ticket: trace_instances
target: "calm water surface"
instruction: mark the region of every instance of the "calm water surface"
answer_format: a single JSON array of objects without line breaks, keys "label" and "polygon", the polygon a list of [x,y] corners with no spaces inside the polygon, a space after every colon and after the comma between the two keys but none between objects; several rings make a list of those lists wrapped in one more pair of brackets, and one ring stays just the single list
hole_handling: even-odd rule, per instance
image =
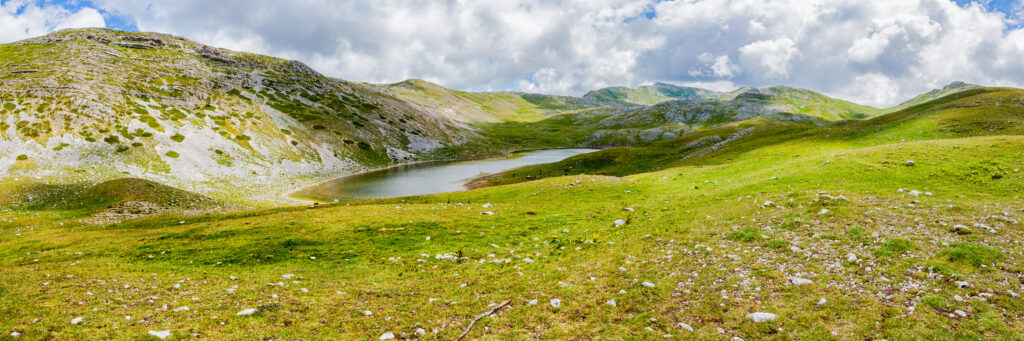
[{"label": "calm water surface", "polygon": [[333,179],[295,191],[294,196],[325,201],[398,197],[439,193],[465,190],[464,185],[473,179],[482,175],[491,174],[523,166],[554,162],[576,155],[596,151],[596,149],[575,148],[577,149],[554,149],[533,151],[518,153],[509,158],[470,161],[438,162],[423,163],[396,167]]}]

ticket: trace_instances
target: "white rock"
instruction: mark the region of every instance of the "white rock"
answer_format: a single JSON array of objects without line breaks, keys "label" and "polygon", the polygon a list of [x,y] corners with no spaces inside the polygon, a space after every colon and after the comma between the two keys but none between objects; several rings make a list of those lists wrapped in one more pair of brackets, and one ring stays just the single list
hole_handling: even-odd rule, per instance
[{"label": "white rock", "polygon": [[13,331],[9,334],[13,337],[18,337],[22,334],[21,333],[17,331]]},{"label": "white rock", "polygon": [[817,303],[818,306],[823,305],[827,303],[827,300],[825,298],[821,298]]},{"label": "white rock", "polygon": [[538,304],[538,300],[534,299],[535,300],[531,300],[527,302],[527,305],[534,305]]},{"label": "white rock", "polygon": [[827,209],[823,209],[817,213],[819,214],[817,215],[824,215],[830,212],[831,211]]},{"label": "white rock", "polygon": [[777,315],[771,313],[761,312],[756,312],[747,315],[746,317],[757,323],[768,321],[772,321],[777,319]]},{"label": "white rock", "polygon": [[966,317],[967,315],[967,313],[961,310],[955,310],[954,312],[955,314],[960,316],[961,317]]},{"label": "white rock", "polygon": [[677,328],[678,327],[691,332],[694,331],[693,327],[685,323],[681,323],[677,324]]},{"label": "white rock", "polygon": [[626,223],[625,220],[619,219],[614,221],[614,225],[617,227],[617,226],[621,226],[625,224]]},{"label": "white rock", "polygon": [[775,205],[774,202],[770,201],[765,201],[761,206],[762,208],[774,206]]},{"label": "white rock", "polygon": [[292,274],[286,274],[282,276],[282,279],[290,279],[294,277],[296,275]]},{"label": "white rock", "polygon": [[615,300],[613,299],[606,301],[606,304],[612,306],[612,307],[616,307],[617,305]]},{"label": "white rock", "polygon": [[422,336],[426,334],[426,331],[422,328],[418,328],[414,331],[414,335],[418,336]]},{"label": "white rock", "polygon": [[247,308],[249,309],[245,309],[235,314],[238,316],[251,315],[259,311],[257,310],[259,309],[251,308]]},{"label": "white rock", "polygon": [[184,307],[180,307],[173,310],[176,312],[185,311],[189,311],[190,309],[190,308],[186,306],[182,306]]},{"label": "white rock", "polygon": [[81,317],[76,317],[71,320],[71,324],[77,325],[83,321],[83,318]]},{"label": "white rock", "polygon": [[797,277],[790,277],[790,282],[794,285],[801,285],[812,284],[813,282],[814,281],[808,279]]},{"label": "white rock", "polygon": [[561,300],[556,298],[550,300],[550,305],[555,308],[557,308],[561,306]]},{"label": "white rock", "polygon": [[848,253],[846,256],[847,261],[848,261],[852,262],[857,261],[858,258],[856,254],[852,253]]},{"label": "white rock", "polygon": [[802,249],[796,246],[791,246],[790,249],[792,252],[797,253],[802,251]]},{"label": "white rock", "polygon": [[492,211],[483,211],[485,212],[481,212],[481,214],[486,215],[492,215],[496,214]]},{"label": "white rock", "polygon": [[484,203],[486,204],[482,205],[483,208],[488,208],[492,207],[492,204],[488,203]]},{"label": "white rock", "polygon": [[371,316],[373,315],[372,311],[368,310],[364,310],[366,311],[363,311],[364,316]]},{"label": "white rock", "polygon": [[395,339],[395,335],[391,332],[385,332],[387,333],[383,333],[379,338],[379,340],[390,340]]},{"label": "white rock", "polygon": [[912,190],[906,193],[912,196],[921,196],[919,195],[924,194],[920,191],[916,190]]},{"label": "white rock", "polygon": [[171,335],[171,330],[155,331],[150,330],[152,331],[148,331],[148,334],[156,337],[162,339],[164,339]]},{"label": "white rock", "polygon": [[642,282],[642,286],[645,287],[655,287],[655,284],[650,282]]},{"label": "white rock", "polygon": [[230,276],[230,278],[229,276],[230,280],[238,280],[238,277],[234,276]]}]

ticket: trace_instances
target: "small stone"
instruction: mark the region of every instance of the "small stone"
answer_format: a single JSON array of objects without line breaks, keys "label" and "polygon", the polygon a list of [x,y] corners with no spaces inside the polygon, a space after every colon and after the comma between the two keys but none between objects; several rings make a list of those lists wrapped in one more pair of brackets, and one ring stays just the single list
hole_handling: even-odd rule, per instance
[{"label": "small stone", "polygon": [[82,322],[83,320],[83,318],[81,317],[76,317],[71,320],[71,324],[76,325]]},{"label": "small stone", "polygon": [[967,315],[967,313],[961,310],[956,310],[955,309],[954,314],[961,316],[959,317],[966,317]]},{"label": "small stone", "polygon": [[858,260],[858,258],[856,254],[852,253],[848,253],[846,256],[847,261],[852,262],[854,262]]},{"label": "small stone", "polygon": [[538,300],[534,299],[535,300],[531,300],[527,302],[527,305],[534,305],[538,304]]},{"label": "small stone", "polygon": [[746,315],[746,317],[757,323],[776,320],[777,319],[777,315],[771,313],[761,312],[757,312]]},{"label": "small stone", "polygon": [[294,277],[296,275],[292,274],[286,274],[282,276],[282,279],[290,279]]},{"label": "small stone", "polygon": [[426,331],[422,328],[418,328],[414,331],[414,335],[418,336],[422,336],[426,334]]},{"label": "small stone", "polygon": [[616,307],[617,305],[615,300],[613,299],[606,301],[606,304],[612,306],[612,307]]},{"label": "small stone", "polygon": [[678,323],[677,326],[678,327],[685,330],[692,332],[694,331],[693,327],[685,323]]},{"label": "small stone", "polygon": [[650,282],[642,282],[642,286],[645,287],[655,287],[655,284]]},{"label": "small stone", "polygon": [[617,227],[626,224],[625,220],[619,219],[614,221],[614,225]]},{"label": "small stone", "polygon": [[164,330],[162,331],[148,331],[148,334],[156,337],[160,339],[164,339],[171,335],[171,331],[169,330]]},{"label": "small stone", "polygon": [[239,316],[251,315],[259,311],[258,310],[258,309],[253,308],[249,308],[238,312],[236,315]]},{"label": "small stone", "polygon": [[561,300],[557,298],[555,298],[550,300],[550,305],[555,308],[557,308],[561,306]]},{"label": "small stone", "polygon": [[825,298],[821,298],[817,303],[818,307],[819,306],[823,305],[827,303],[827,300]]},{"label": "small stone", "polygon": [[914,166],[915,164],[916,163],[912,160],[909,160],[905,162],[905,165],[908,166]]},{"label": "small stone", "polygon": [[813,282],[814,281],[808,279],[797,277],[792,277],[791,276],[790,281],[793,285],[801,285],[812,284]]},{"label": "small stone", "polygon": [[379,340],[390,340],[395,339],[395,335],[391,332],[385,332],[387,333],[383,333],[379,338]]}]

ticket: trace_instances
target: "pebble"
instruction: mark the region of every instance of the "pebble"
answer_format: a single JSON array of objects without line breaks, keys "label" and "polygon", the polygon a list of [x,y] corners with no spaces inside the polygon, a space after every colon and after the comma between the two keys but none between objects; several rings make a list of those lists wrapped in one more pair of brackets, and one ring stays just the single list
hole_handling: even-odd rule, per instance
[{"label": "pebble", "polygon": [[612,306],[612,307],[616,307],[617,305],[615,300],[613,299],[606,301],[606,304]]},{"label": "pebble", "polygon": [[692,332],[694,331],[693,327],[685,323],[678,323],[677,326],[678,327],[688,331]]},{"label": "pebble", "polygon": [[422,336],[426,334],[426,331],[422,328],[418,328],[414,331],[414,335],[418,336]]},{"label": "pebble", "polygon": [[655,287],[655,284],[650,282],[642,282],[642,286],[647,287]]},{"label": "pebble", "polygon": [[71,324],[77,325],[83,321],[83,318],[81,317],[76,317],[71,320]]},{"label": "pebble", "polygon": [[624,225],[626,222],[624,220],[620,219],[614,221],[614,224],[616,227]]},{"label": "pebble", "polygon": [[555,308],[557,308],[561,306],[561,300],[557,298],[555,298],[550,300],[550,305]]},{"label": "pebble", "polygon": [[385,332],[387,333],[383,333],[379,338],[379,340],[390,340],[395,339],[395,335],[391,332]]}]

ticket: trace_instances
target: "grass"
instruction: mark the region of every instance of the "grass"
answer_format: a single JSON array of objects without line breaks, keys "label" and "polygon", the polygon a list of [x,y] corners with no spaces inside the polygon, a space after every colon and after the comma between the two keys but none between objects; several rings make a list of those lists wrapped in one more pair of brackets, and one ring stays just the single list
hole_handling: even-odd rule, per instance
[{"label": "grass", "polygon": [[[612,148],[553,164],[518,169],[491,179],[502,186],[446,194],[192,215],[168,213],[123,222],[93,225],[81,217],[128,200],[204,208],[208,200],[184,191],[132,179],[98,184],[49,184],[23,178],[0,184],[0,337],[27,339],[147,339],[147,331],[170,330],[172,339],[374,339],[387,332],[409,339],[421,327],[428,338],[455,339],[475,316],[508,299],[512,306],[479,321],[469,337],[488,339],[654,339],[666,337],[684,339],[1017,339],[1024,331],[1024,301],[1020,299],[1024,173],[1024,119],[1018,106],[1021,90],[985,88],[953,94],[876,118],[820,126],[764,119],[722,125],[635,148]],[[619,117],[602,108],[555,116],[538,123],[495,124],[482,130],[506,145],[571,146],[592,134],[576,120]],[[329,99],[302,91],[295,94],[336,108],[315,113],[340,112],[344,105],[359,106],[360,115],[386,111],[350,98]],[[371,158],[380,147],[363,142],[373,136],[351,136],[347,145]],[[757,324],[745,316],[756,311],[779,315],[776,321]],[[298,126],[291,135],[334,134],[329,127],[349,120],[334,120],[318,133]],[[956,224],[991,226],[966,235],[951,231]],[[287,110],[297,98],[271,94]],[[221,130],[233,138],[246,131],[230,125]],[[499,104],[478,98],[480,108],[495,111]],[[260,311],[244,317],[236,314],[251,307]],[[481,154],[501,147],[479,144]],[[811,283],[795,285],[794,277]]]},{"label": "grass", "polygon": [[[176,337],[232,338],[375,338],[388,331],[410,338],[416,328],[426,329],[428,337],[452,338],[489,305],[512,298],[512,307],[482,321],[470,335],[487,338],[518,336],[562,339],[594,334],[610,338],[657,338],[666,333],[683,338],[718,338],[722,334],[750,339],[836,338],[1006,338],[1021,333],[1019,300],[1004,293],[1018,290],[1015,278],[1022,265],[1004,254],[1019,255],[1020,226],[990,217],[1005,212],[1019,222],[1020,175],[975,182],[949,182],[943,174],[970,174],[972,161],[944,162],[954,151],[999,164],[1019,160],[1024,138],[995,136],[896,144],[801,156],[782,163],[763,164],[753,153],[726,163],[678,167],[625,177],[569,176],[457,193],[195,217],[161,216],[98,227],[40,222],[25,224],[32,214],[12,214],[0,240],[0,262],[5,269],[1,330],[18,331],[28,338],[139,338],[149,330],[171,330]],[[983,222],[999,227],[999,234],[956,235],[941,224]],[[821,215],[820,191],[848,198],[848,204],[826,206],[831,212]],[[744,316],[759,310],[781,316],[769,325],[750,322]],[[952,302],[952,294],[971,295],[989,291],[996,296],[974,303]],[[934,298],[908,315],[921,290],[948,300],[949,309]],[[934,196],[908,197],[897,188],[928,189]],[[787,282],[792,276],[812,279],[812,284],[796,287]],[[917,167],[880,164],[915,158]],[[952,279],[970,276],[971,288],[959,288]],[[253,316],[234,315],[247,307],[262,310]],[[949,318],[953,308],[968,312],[968,318]],[[617,227],[611,222],[629,216],[632,223]],[[693,333],[675,327],[680,321],[695,327]],[[846,253],[859,254],[859,262],[846,263]],[[563,300],[559,309],[546,304],[553,297]],[[918,289],[901,290],[902,283],[914,282]],[[77,326],[67,322],[80,315],[85,321]],[[766,200],[780,204],[762,208]],[[603,304],[615,298],[616,308]]]}]

